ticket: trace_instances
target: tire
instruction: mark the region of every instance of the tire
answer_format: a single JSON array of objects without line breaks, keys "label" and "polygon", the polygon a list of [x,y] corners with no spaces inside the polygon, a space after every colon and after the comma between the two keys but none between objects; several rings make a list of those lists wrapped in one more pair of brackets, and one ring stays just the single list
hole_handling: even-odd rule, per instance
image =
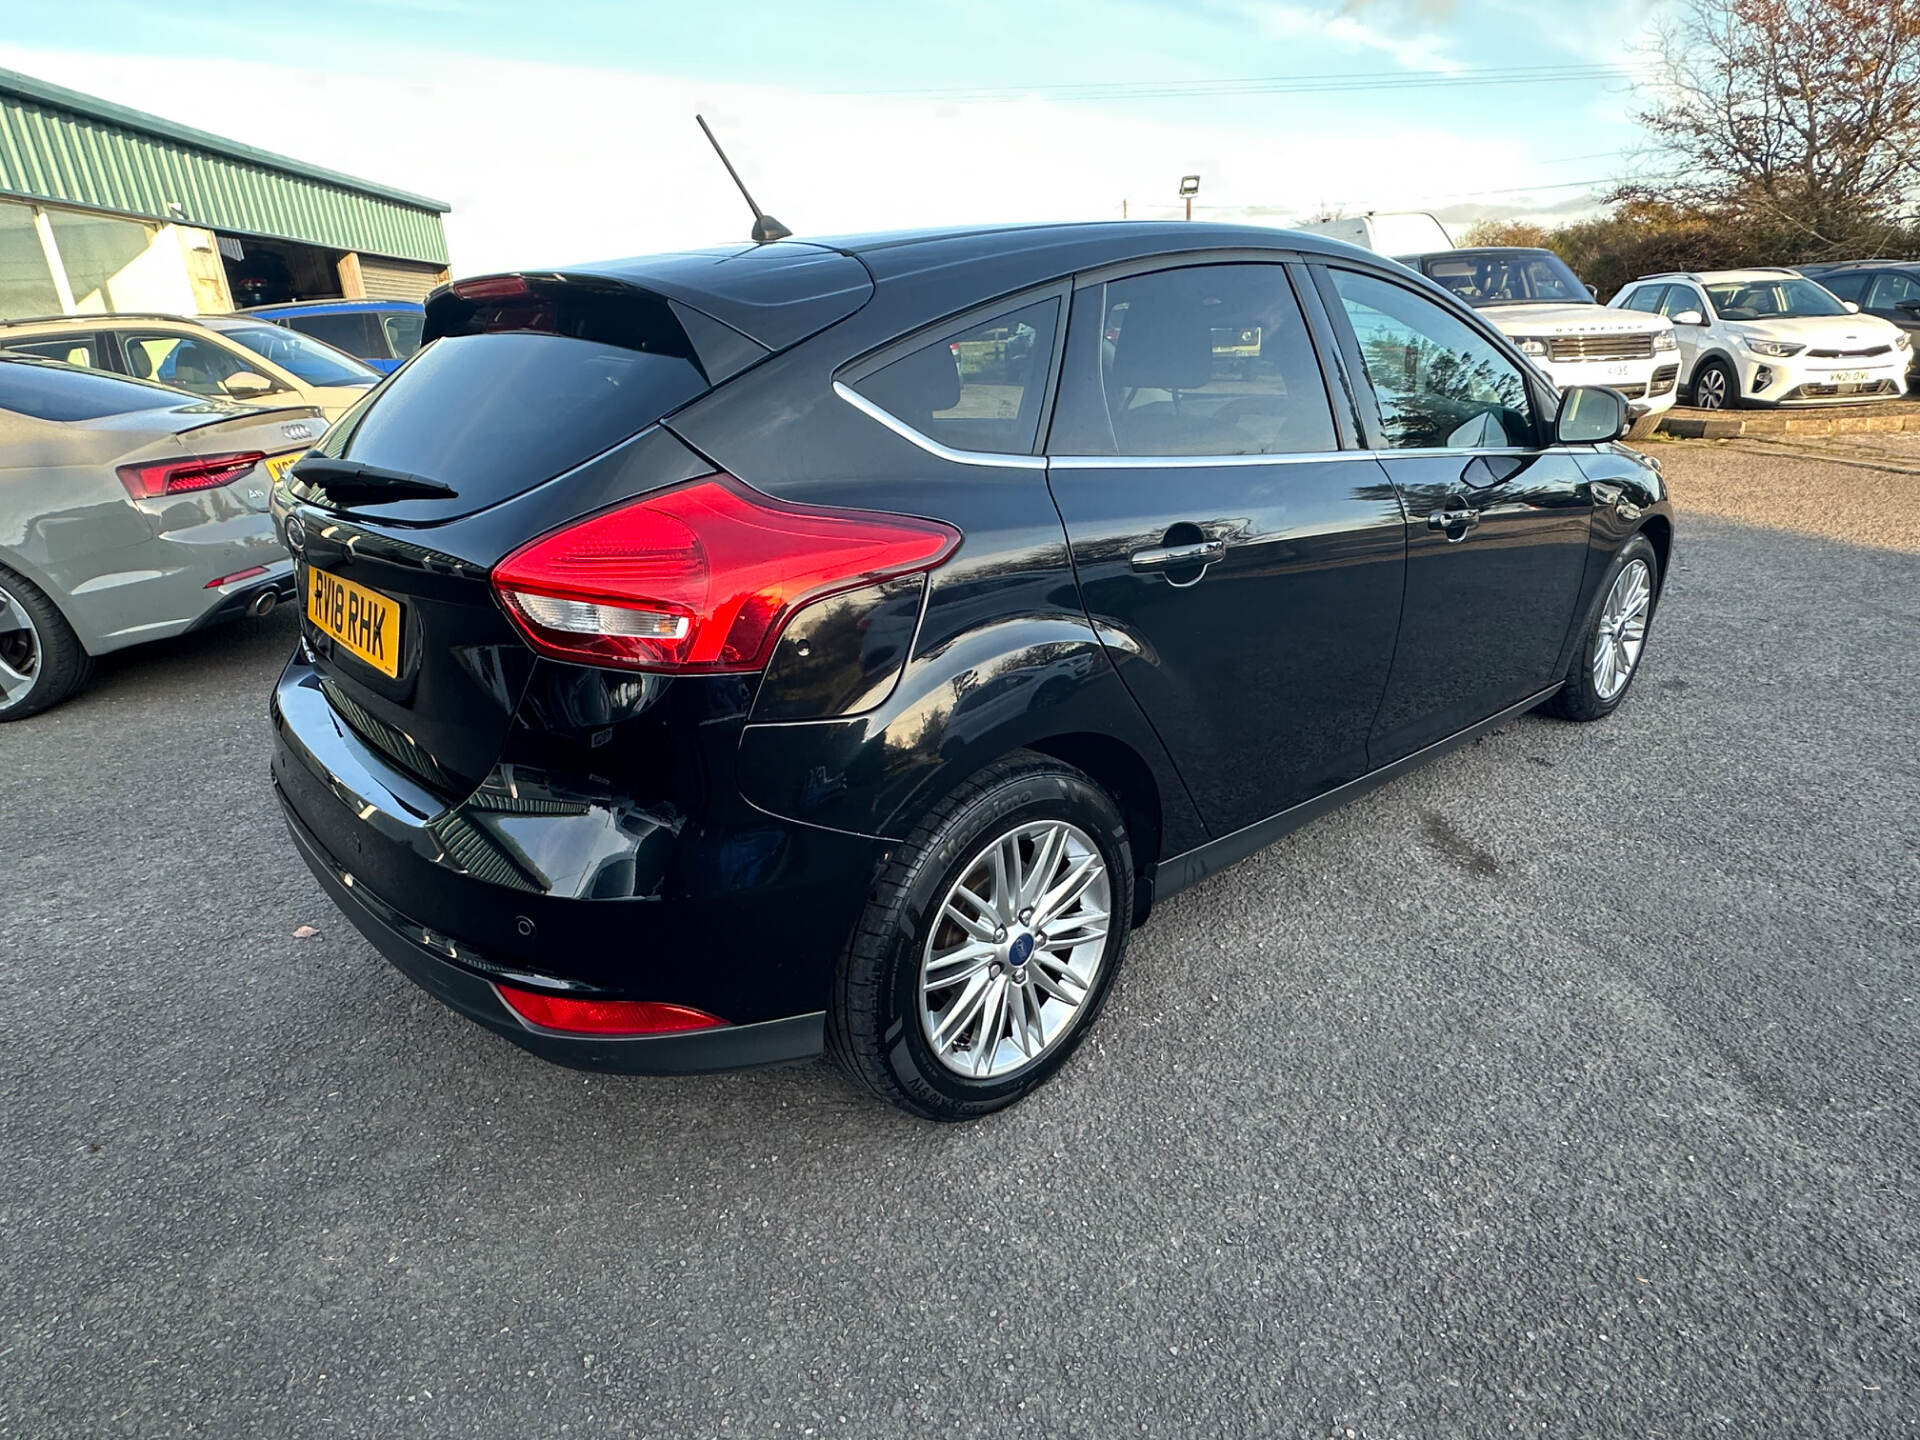
[{"label": "tire", "polygon": [[44,592],[23,577],[0,566],[0,724],[26,718],[61,702],[86,683],[93,663],[70,625]]},{"label": "tire", "polygon": [[1629,442],[1647,439],[1658,431],[1664,412],[1659,413],[1643,414],[1633,419],[1624,438]]},{"label": "tire", "polygon": [[[1111,797],[1082,772],[1045,756],[1020,750],[971,777],[924,817],[883,867],[848,951],[837,969],[826,1029],[828,1056],[857,1084],[913,1115],[942,1122],[977,1118],[1011,1105],[1047,1080],[1067,1060],[1097,1018],[1124,954],[1133,906],[1133,863],[1124,819]],[[1057,909],[1050,945],[1046,915],[1016,904],[1011,884],[997,892],[990,856],[1010,840],[1021,857],[1032,899],[1049,888],[1064,892],[1091,856],[1084,888]],[[955,887],[971,879],[969,893],[985,910],[954,898]],[[983,932],[970,935],[956,921],[959,912]],[[1105,928],[1080,919],[1102,909]],[[942,1023],[954,1026],[943,1047],[936,1037]],[[1001,940],[989,932],[997,914]],[[1048,878],[1032,880],[1038,865]]]},{"label": "tire", "polygon": [[[1617,552],[1601,580],[1593,602],[1582,623],[1581,641],[1560,692],[1540,707],[1543,711],[1574,721],[1593,721],[1611,714],[1624,700],[1642,662],[1654,601],[1659,592],[1658,556],[1644,534],[1635,534]],[[1637,565],[1645,588],[1638,611],[1638,637],[1629,655],[1623,640],[1632,627],[1618,624],[1613,606],[1616,590],[1631,592],[1637,588],[1628,576]],[[1600,661],[1611,636],[1617,667],[1610,671]],[[1626,662],[1624,677],[1619,676],[1617,662],[1624,657]]]},{"label": "tire", "polygon": [[1741,402],[1738,378],[1724,360],[1712,358],[1700,363],[1690,381],[1690,401],[1695,408],[1715,410],[1737,407]]}]

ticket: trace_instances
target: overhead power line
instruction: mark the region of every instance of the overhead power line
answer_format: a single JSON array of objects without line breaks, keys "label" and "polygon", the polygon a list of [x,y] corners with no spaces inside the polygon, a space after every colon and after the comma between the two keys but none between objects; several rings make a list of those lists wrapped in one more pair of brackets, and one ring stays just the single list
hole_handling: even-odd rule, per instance
[{"label": "overhead power line", "polygon": [[1088,101],[1274,94],[1312,94],[1388,90],[1634,80],[1638,72],[1632,67],[1615,63],[1447,70],[1443,69],[1370,72],[1325,76],[1270,76],[1215,79],[1175,79],[939,89],[869,90],[831,92],[843,95],[876,96],[914,96],[921,99],[957,101],[1039,96]]}]

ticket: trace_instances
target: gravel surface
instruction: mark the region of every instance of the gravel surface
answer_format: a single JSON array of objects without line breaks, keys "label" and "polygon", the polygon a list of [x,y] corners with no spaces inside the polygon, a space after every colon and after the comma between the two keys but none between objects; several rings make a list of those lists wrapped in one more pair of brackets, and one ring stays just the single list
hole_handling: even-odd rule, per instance
[{"label": "gravel surface", "polygon": [[1733,440],[1653,440],[1639,447],[1662,459],[1678,503],[1687,513],[1713,516],[1883,548],[1920,553],[1920,431],[1825,436],[1752,437]]},{"label": "gravel surface", "polygon": [[1920,685],[1920,557],[1703,517],[1756,461],[1661,448],[1686,506],[1677,570],[1633,695],[1613,720],[1583,727],[1530,717],[1403,779],[1168,904],[1138,936],[1098,1032],[1056,1082],[1015,1111],[966,1128],[930,1128],[860,1098],[821,1065],[681,1081],[594,1077],[547,1066],[449,1013],[386,967],[330,910],[288,846],[266,784],[264,692],[295,631],[286,613],[109,661],[86,696],[0,733],[0,943],[9,983],[0,992],[0,1436],[748,1436],[1907,1436],[1920,1424],[1920,1140],[1916,1136]]}]

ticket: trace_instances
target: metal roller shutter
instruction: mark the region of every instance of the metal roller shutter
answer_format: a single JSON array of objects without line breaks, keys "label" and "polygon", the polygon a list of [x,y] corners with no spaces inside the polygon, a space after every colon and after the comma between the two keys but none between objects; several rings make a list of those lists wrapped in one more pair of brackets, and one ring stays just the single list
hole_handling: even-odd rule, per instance
[{"label": "metal roller shutter", "polygon": [[366,298],[375,299],[423,301],[433,288],[443,282],[446,272],[436,267],[408,265],[373,258],[363,254],[360,258],[360,271]]}]

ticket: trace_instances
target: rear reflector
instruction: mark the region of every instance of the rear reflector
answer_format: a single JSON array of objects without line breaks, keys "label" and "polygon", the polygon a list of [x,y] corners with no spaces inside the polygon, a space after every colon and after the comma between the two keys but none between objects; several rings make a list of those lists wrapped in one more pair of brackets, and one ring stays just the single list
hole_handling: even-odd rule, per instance
[{"label": "rear reflector", "polygon": [[215,456],[205,456],[121,466],[117,473],[131,496],[137,500],[155,498],[221,487],[249,472],[265,458],[261,451]]},{"label": "rear reflector", "polygon": [[218,588],[237,581],[248,579],[267,573],[267,568],[263,566],[254,566],[239,572],[217,578],[206,583],[205,588],[209,589]]},{"label": "rear reflector", "polygon": [[583,1034],[606,1035],[648,1035],[700,1030],[725,1026],[727,1022],[691,1007],[659,1002],[580,999],[524,990],[498,983],[495,987],[503,1000],[520,1018],[540,1028]]},{"label": "rear reflector", "polygon": [[639,502],[584,520],[515,551],[494,570],[493,585],[508,613],[538,651],[579,663],[681,673],[747,673],[763,667],[785,622],[796,610],[820,597],[939,566],[961,542],[960,532],[938,521],[896,515],[801,506],[775,500],[722,473],[647,496]]}]

